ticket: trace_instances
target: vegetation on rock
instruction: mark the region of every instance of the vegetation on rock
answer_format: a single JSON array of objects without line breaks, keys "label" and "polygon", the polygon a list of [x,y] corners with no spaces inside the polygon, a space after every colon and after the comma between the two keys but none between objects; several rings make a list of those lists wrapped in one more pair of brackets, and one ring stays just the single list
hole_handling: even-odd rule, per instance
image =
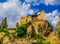
[{"label": "vegetation on rock", "polygon": [[[31,26],[31,22],[26,22],[28,23],[21,25],[23,26],[19,26],[16,28],[4,28],[6,29],[0,28],[0,34],[1,32],[5,33],[5,34],[2,39],[1,39],[0,38],[0,43],[2,44],[2,40],[3,38],[4,39],[5,36],[8,36],[9,37],[11,33],[12,35],[11,36],[13,36],[16,40],[16,37],[19,38],[24,38],[28,37],[29,34],[27,32],[27,28],[30,24]],[[44,44],[45,43],[41,41],[45,40],[42,36],[38,35],[33,35],[35,36],[31,37],[31,40],[36,40],[38,44],[42,44],[40,43]],[[14,30],[16,32],[10,33],[9,33],[9,30]],[[45,44],[47,44],[46,41]],[[18,35],[16,35],[16,34],[17,34]],[[11,38],[12,37],[10,37],[10,38]],[[48,44],[49,44],[49,43],[48,42]]]},{"label": "vegetation on rock", "polygon": [[[18,21],[16,24],[16,28],[8,28],[7,23],[7,18],[5,17],[2,22],[0,26],[0,44],[60,44],[60,21],[57,26],[58,28],[55,30],[53,30],[52,25],[50,25],[48,21],[46,19],[45,13],[43,12],[42,11],[39,15],[26,17],[22,17],[21,20],[21,25],[20,27]],[[30,30],[27,30],[28,29]]]}]

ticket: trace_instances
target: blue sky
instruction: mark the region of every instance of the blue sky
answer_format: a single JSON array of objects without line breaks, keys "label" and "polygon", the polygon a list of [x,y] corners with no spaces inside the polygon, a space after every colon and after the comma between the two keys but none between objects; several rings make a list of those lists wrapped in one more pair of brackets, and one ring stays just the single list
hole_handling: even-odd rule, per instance
[{"label": "blue sky", "polygon": [[24,16],[33,15],[38,13],[42,11],[45,11],[46,13],[46,17],[49,22],[55,27],[57,24],[58,21],[59,23],[60,19],[58,17],[60,14],[60,0],[0,0],[0,24],[2,20],[4,17],[7,17],[8,22],[8,26],[11,27],[15,27],[15,23],[20,21],[20,18]]}]

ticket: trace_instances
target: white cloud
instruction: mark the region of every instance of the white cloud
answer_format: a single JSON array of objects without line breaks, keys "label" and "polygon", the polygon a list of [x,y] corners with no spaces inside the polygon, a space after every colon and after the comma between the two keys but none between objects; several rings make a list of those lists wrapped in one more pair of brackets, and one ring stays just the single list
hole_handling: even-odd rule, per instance
[{"label": "white cloud", "polygon": [[49,4],[54,5],[55,0],[44,0],[44,2],[47,6]]},{"label": "white cloud", "polygon": [[0,20],[1,18],[0,22],[4,17],[7,17],[8,21],[8,26],[10,27],[14,27],[15,23],[18,21],[19,23],[19,21],[22,16],[26,16],[31,13],[28,12],[31,12],[32,15],[34,11],[32,9],[32,12],[29,10],[31,10],[30,8],[30,4],[26,4],[24,1],[24,3],[20,3],[22,2],[18,0],[7,0],[7,2],[1,3],[0,4]]},{"label": "white cloud", "polygon": [[44,0],[44,2],[47,6],[49,4],[52,5],[60,5],[60,0]]},{"label": "white cloud", "polygon": [[[42,0],[25,0],[25,2],[27,2],[27,3],[32,3],[32,5],[39,5],[42,2]],[[32,3],[33,2],[33,3]]]},{"label": "white cloud", "polygon": [[47,13],[46,16],[48,21],[54,26],[58,25],[57,24],[58,21],[59,23],[59,15],[60,13],[56,10],[55,10],[51,13]]},{"label": "white cloud", "polygon": [[[59,4],[60,6],[60,1],[58,0],[25,0],[25,2],[21,3],[21,1],[17,0],[7,0],[7,2],[1,3],[0,4],[0,23],[1,21],[4,17],[7,17],[8,19],[8,23],[9,27],[12,26],[10,27],[14,27],[14,26],[17,20],[19,23],[20,18],[23,16],[27,16],[29,14],[34,14],[34,10],[30,9],[30,6],[32,5],[30,5],[33,1],[33,5],[38,5],[42,3],[45,3],[46,5],[50,4],[51,5],[55,5]],[[47,15],[47,19],[50,23],[51,21],[53,25],[53,22],[55,22],[54,25],[57,24],[55,23],[59,21],[57,17],[58,17],[59,13],[58,14],[57,10],[55,10],[51,13],[47,13],[46,17]],[[37,11],[36,9],[35,13]],[[27,5],[26,3],[27,1]]]},{"label": "white cloud", "polygon": [[28,13],[32,15],[33,13],[34,15],[34,12],[31,8],[31,11],[30,9]]},{"label": "white cloud", "polygon": [[48,4],[53,5],[60,5],[60,0],[25,0],[25,2],[30,3],[34,2],[33,3],[33,5],[41,5],[39,4],[43,3],[46,5],[50,5]]}]

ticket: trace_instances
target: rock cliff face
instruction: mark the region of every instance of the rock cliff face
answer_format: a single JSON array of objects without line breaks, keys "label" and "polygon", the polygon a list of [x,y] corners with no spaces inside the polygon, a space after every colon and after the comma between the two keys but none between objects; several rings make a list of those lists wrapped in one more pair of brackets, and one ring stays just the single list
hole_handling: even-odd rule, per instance
[{"label": "rock cliff face", "polygon": [[60,22],[57,23],[57,28],[60,28]]},{"label": "rock cliff face", "polygon": [[[57,23],[57,28],[60,28],[60,21]],[[60,15],[59,14],[59,18],[60,20]]]},{"label": "rock cliff face", "polygon": [[[39,13],[40,14],[30,16],[24,17],[22,17],[20,21],[20,25],[21,25],[25,23],[30,21],[31,22],[33,23],[27,28],[27,33],[28,33],[32,34],[32,30],[34,29],[33,33],[34,32],[36,32],[34,33],[38,35],[42,34],[46,36],[52,31],[52,27],[46,19],[45,12],[43,11]],[[32,27],[33,25],[33,28]]]},{"label": "rock cliff face", "polygon": [[[31,25],[27,28],[27,35],[28,33],[30,34],[27,39],[27,37],[25,38],[25,37],[16,38],[17,37],[17,33],[15,29],[13,30],[12,28],[11,30],[6,30],[9,33],[9,35],[6,35],[7,33],[5,32],[5,30],[3,31],[0,30],[0,44],[60,44],[60,22],[57,23],[57,30],[53,30],[51,25],[49,24],[49,22],[46,20],[45,12],[43,11],[36,15],[32,15],[33,16],[23,17],[21,18],[20,25],[27,23],[27,22],[31,22]],[[1,28],[4,28],[4,29],[7,28],[7,18],[4,18],[1,24]],[[19,25],[18,22],[16,23],[16,27],[18,27]],[[41,37],[41,34],[44,39],[38,37]],[[50,43],[43,43],[49,41]],[[23,25],[23,27],[27,25]],[[34,38],[34,34],[36,34]],[[45,38],[46,36],[47,38]],[[38,36],[38,35],[40,35]],[[39,43],[39,42],[41,42]],[[22,29],[22,28],[21,28]],[[15,35],[15,36],[14,36]],[[38,39],[37,38],[38,38]],[[40,40],[41,39],[41,40]],[[41,43],[42,42],[42,43]]]},{"label": "rock cliff face", "polygon": [[48,36],[47,41],[50,41],[51,44],[60,44],[60,38],[59,40],[60,37],[57,37],[60,35],[58,34],[60,31],[58,30],[59,29],[55,30]]},{"label": "rock cliff face", "polygon": [[18,24],[20,23],[16,22],[16,28],[20,25]]},{"label": "rock cliff face", "polygon": [[2,20],[1,27],[2,28],[7,28],[8,27],[7,22],[7,18],[6,17]]}]

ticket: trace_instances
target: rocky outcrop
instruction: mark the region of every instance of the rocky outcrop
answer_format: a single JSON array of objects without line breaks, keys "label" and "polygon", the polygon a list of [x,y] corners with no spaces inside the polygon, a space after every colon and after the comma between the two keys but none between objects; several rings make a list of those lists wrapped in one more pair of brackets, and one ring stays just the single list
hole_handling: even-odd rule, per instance
[{"label": "rocky outcrop", "polygon": [[47,39],[48,42],[49,40],[51,44],[60,44],[60,30],[58,29],[56,30],[55,30],[51,33],[50,34]]},{"label": "rocky outcrop", "polygon": [[[57,28],[60,28],[60,20],[57,24]],[[60,14],[59,16],[59,21],[60,19]]]},{"label": "rocky outcrop", "polygon": [[[47,39],[49,41],[50,41],[51,44],[60,44],[60,22],[58,22],[57,25],[57,29],[55,30],[51,33],[50,34]],[[60,16],[59,17],[60,19]]]},{"label": "rocky outcrop", "polygon": [[18,24],[20,23],[16,22],[16,28],[20,25]]},{"label": "rocky outcrop", "polygon": [[60,28],[60,22],[57,23],[57,28]]},{"label": "rocky outcrop", "polygon": [[[46,20],[46,15],[45,15],[45,12],[43,11],[37,14],[37,15],[32,15],[33,16],[23,17],[21,18],[20,23],[21,25],[28,22],[32,22],[32,24],[27,28],[27,33],[33,34],[34,33],[38,35],[42,34],[42,35],[46,35],[46,36],[49,35],[50,32],[52,31],[52,25],[49,24],[49,22]],[[34,27],[32,28],[32,26]],[[34,29],[34,31],[32,31]],[[34,32],[32,33],[32,32]]]},{"label": "rocky outcrop", "polygon": [[6,17],[2,20],[1,27],[2,28],[7,28],[8,27],[7,22],[7,18]]}]

